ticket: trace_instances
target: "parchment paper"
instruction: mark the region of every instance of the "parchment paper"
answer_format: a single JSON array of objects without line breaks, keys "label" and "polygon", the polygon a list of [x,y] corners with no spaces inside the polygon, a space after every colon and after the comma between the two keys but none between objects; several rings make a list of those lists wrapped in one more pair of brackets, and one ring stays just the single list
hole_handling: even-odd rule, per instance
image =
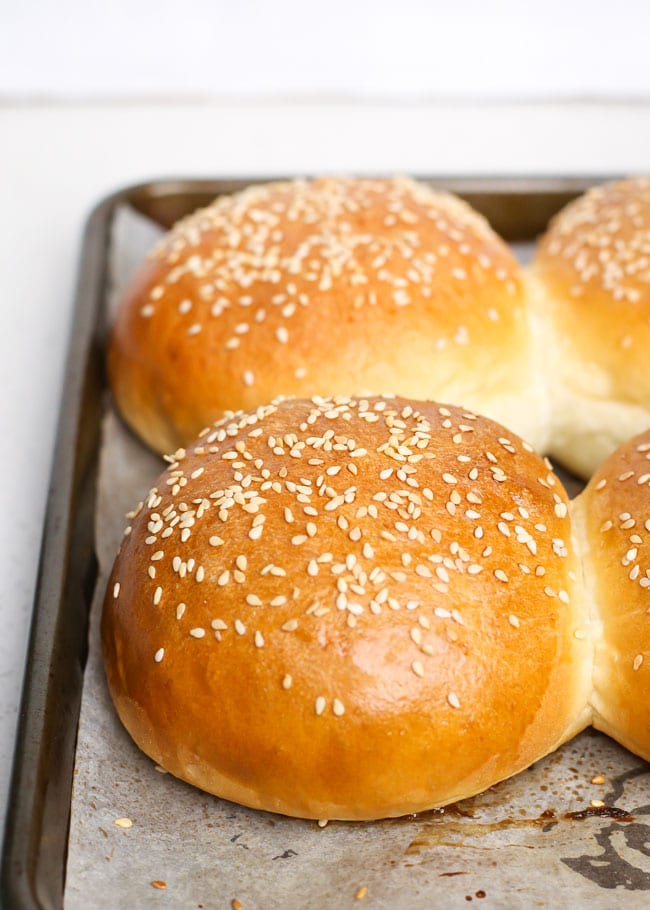
[{"label": "parchment paper", "polygon": [[[469,801],[416,817],[373,823],[330,823],[326,827],[242,808],[202,793],[160,771],[135,746],[116,718],[105,684],[99,648],[99,619],[106,578],[122,534],[125,514],[144,496],[165,464],[145,449],[107,408],[97,522],[97,542],[101,571],[92,612],[89,657],[86,671],[78,738],[65,897],[65,910],[165,907],[250,910],[322,910],[364,907],[386,910],[461,907],[472,901],[492,908],[611,908],[618,897],[629,910],[646,909],[650,901],[650,767],[598,733],[589,730],[524,773]],[[159,230],[126,208],[116,219],[112,245],[112,285],[115,296]],[[620,822],[609,817],[566,818],[566,813],[592,809],[591,799],[628,811],[634,819]],[[133,826],[119,828],[114,821],[127,818]]]}]

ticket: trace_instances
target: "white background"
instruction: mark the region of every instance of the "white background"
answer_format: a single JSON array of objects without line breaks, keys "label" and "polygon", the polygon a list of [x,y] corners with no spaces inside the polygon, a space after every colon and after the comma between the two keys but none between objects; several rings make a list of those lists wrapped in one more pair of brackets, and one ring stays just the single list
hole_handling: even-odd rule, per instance
[{"label": "white background", "polygon": [[247,2],[87,0],[5,0],[0,9],[0,434],[0,619],[0,824],[3,818],[61,387],[81,233],[86,214],[100,197],[125,184],[161,176],[212,176],[366,171],[432,174],[599,175],[650,171],[650,3],[625,1],[615,5],[552,0],[533,7],[525,2],[352,2]]},{"label": "white background", "polygon": [[621,0],[617,3],[588,0],[549,0],[535,4],[520,0],[338,0],[160,0],[5,0],[0,16],[0,90],[11,97],[130,98],[280,96],[356,98],[471,97],[475,98],[646,97],[650,94],[649,38],[650,6],[645,0]]}]

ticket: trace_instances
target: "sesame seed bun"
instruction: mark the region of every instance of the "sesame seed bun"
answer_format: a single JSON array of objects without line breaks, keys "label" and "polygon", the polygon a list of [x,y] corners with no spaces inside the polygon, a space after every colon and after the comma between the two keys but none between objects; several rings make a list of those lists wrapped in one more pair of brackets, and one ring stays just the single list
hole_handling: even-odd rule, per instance
[{"label": "sesame seed bun", "polygon": [[224,197],[180,222],[151,253],[122,301],[109,345],[109,375],[117,404],[128,422],[152,448],[166,453],[190,442],[200,430],[229,410],[256,408],[278,395],[363,394],[398,393],[411,398],[449,400],[496,418],[541,448],[546,437],[539,372],[535,366],[520,269],[510,251],[479,214],[455,197],[408,179],[323,179],[269,183]]},{"label": "sesame seed bun", "polygon": [[587,487],[574,504],[574,520],[582,538],[583,561],[593,613],[598,619],[600,634],[596,642],[594,680],[594,725],[640,756],[650,759],[650,431],[628,441],[597,470]]},{"label": "sesame seed bun", "polygon": [[650,372],[647,361],[650,348],[650,178],[636,178],[598,186],[569,205],[555,218],[539,245],[530,273],[532,298],[540,328],[546,332],[546,368],[551,396],[550,453],[583,477],[588,477],[620,443],[650,426]]},{"label": "sesame seed bun", "polygon": [[584,636],[582,577],[573,547],[566,492],[547,464],[528,445],[496,423],[456,407],[388,398],[341,398],[282,400],[222,419],[176,456],[137,510],[115,563],[103,607],[102,640],[108,683],[117,711],[135,741],[153,760],[178,777],[219,796],[253,807],[306,818],[372,819],[415,812],[470,796],[530,765],[587,725],[592,646]]}]

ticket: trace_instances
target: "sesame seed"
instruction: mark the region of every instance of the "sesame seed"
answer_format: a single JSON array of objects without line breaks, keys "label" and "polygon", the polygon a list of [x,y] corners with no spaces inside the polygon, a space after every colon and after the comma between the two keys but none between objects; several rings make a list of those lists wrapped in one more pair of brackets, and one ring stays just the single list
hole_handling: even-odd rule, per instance
[{"label": "sesame seed", "polygon": [[161,647],[155,652],[154,659],[155,662],[160,663],[164,657],[165,649]]},{"label": "sesame seed", "polygon": [[199,639],[204,637],[206,633],[204,628],[197,627],[190,630],[190,635],[195,638]]},{"label": "sesame seed", "polygon": [[326,699],[322,696],[318,696],[315,701],[315,712],[318,716],[322,715],[325,709],[326,705]]},{"label": "sesame seed", "polygon": [[458,709],[460,708],[460,700],[455,692],[449,692],[447,696],[447,700],[451,707]]}]

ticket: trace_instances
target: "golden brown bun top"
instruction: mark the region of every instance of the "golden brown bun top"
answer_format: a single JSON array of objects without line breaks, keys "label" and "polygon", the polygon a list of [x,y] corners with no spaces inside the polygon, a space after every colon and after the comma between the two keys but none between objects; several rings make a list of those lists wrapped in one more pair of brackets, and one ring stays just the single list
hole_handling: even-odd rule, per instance
[{"label": "golden brown bun top", "polygon": [[160,242],[129,289],[118,314],[109,351],[110,376],[117,402],[125,417],[153,447],[165,452],[189,443],[199,431],[228,410],[254,408],[278,395],[397,393],[413,398],[442,398],[493,413],[490,402],[519,390],[526,380],[529,342],[519,267],[511,253],[480,215],[459,199],[409,179],[322,178],[263,184],[219,199],[183,220]]},{"label": "golden brown bun top", "polygon": [[585,572],[602,626],[602,640],[596,652],[595,691],[596,724],[636,753],[650,760],[650,431],[625,442],[597,471],[576,503],[585,532]]},{"label": "golden brown bun top", "polygon": [[117,559],[104,604],[103,639],[109,685],[120,716],[136,741],[158,763],[180,777],[217,794],[248,805],[311,818],[371,818],[417,811],[468,796],[529,765],[574,732],[586,705],[590,666],[579,631],[583,622],[580,574],[572,547],[566,493],[545,462],[521,440],[498,425],[458,408],[394,399],[327,399],[281,401],[221,421],[171,464],[138,511]]},{"label": "golden brown bun top", "polygon": [[[545,302],[554,309],[555,344],[567,362],[567,372],[572,370],[571,358],[576,358],[605,370],[609,387],[600,394],[610,399],[643,403],[648,409],[650,401],[650,372],[647,368],[647,358],[650,347],[650,178],[639,177],[598,186],[571,203],[555,217],[539,245],[532,267],[532,273],[540,278],[550,299]],[[582,369],[577,359],[575,371]]]}]

